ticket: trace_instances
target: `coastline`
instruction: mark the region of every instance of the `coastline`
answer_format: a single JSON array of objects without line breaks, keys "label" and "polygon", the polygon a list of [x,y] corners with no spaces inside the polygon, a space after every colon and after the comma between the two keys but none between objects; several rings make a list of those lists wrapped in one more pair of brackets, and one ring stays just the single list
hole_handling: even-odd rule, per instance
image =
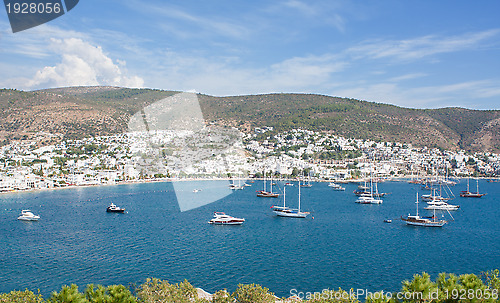
[{"label": "coastline", "polygon": [[[262,181],[270,179],[258,178],[230,178],[226,177],[218,178],[196,178],[192,177],[190,178],[159,178],[153,179],[131,180],[124,181],[113,183],[94,184],[72,185],[54,187],[44,188],[33,188],[22,190],[17,190],[1,191],[0,195],[7,194],[29,193],[33,193],[56,190],[86,188],[109,186],[113,186],[137,184],[155,183],[182,182],[209,181],[226,181],[237,180],[242,181],[251,180]],[[313,179],[312,182],[319,182],[324,183],[328,182],[351,183],[361,183],[369,180],[369,178],[360,178],[356,179],[335,180],[319,179]],[[403,176],[387,178],[387,179],[382,178],[383,182],[406,182],[411,180],[415,176],[408,175],[410,176]],[[489,182],[500,182],[500,177],[472,177],[475,179],[486,180]],[[272,180],[279,181],[298,181],[298,178],[278,178]],[[454,177],[455,180],[465,180],[471,177]]]}]

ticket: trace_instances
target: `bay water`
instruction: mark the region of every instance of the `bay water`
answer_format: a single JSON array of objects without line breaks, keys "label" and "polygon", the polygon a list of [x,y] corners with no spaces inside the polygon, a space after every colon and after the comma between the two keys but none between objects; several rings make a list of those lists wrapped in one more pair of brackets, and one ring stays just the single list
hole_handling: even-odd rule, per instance
[{"label": "bay water", "polygon": [[[223,288],[233,292],[239,283],[256,283],[268,288],[277,295],[287,297],[293,292],[320,292],[324,289],[365,289],[372,292],[382,290],[394,292],[400,290],[402,281],[424,271],[430,273],[434,280],[439,272],[480,274],[484,271],[500,268],[500,183],[479,182],[479,189],[488,194],[480,199],[458,197],[458,193],[466,188],[466,180],[450,188],[457,197],[449,203],[461,205],[458,211],[443,214],[450,223],[441,228],[410,227],[398,218],[415,213],[415,195],[427,193],[420,186],[401,182],[387,182],[379,184],[379,190],[390,193],[381,205],[362,205],[354,203],[356,197],[352,192],[356,184],[346,184],[346,192],[334,191],[325,183],[313,183],[312,188],[301,188],[302,209],[312,213],[307,219],[281,218],[273,215],[270,206],[282,204],[282,197],[276,199],[256,197],[256,190],[262,189],[262,181],[256,181],[252,185],[207,205],[181,212],[171,182],[161,182],[0,194],[0,292],[29,289],[35,291],[39,289],[45,297],[63,285],[76,284],[83,288],[90,283],[107,285],[122,284],[132,287],[140,285],[150,276],[176,283],[185,280],[212,293]],[[247,219],[242,226],[215,226],[207,224],[216,210]],[[183,186],[186,190],[228,185],[228,181],[186,181]],[[17,221],[22,209],[29,209],[42,218],[36,222]],[[287,188],[287,205],[296,207],[298,189],[296,184]],[[107,213],[105,208],[112,203],[127,209],[125,214]],[[425,203],[420,203],[420,213],[428,214],[423,208]],[[278,190],[283,188],[284,182],[278,182]],[[384,219],[392,219],[392,223],[384,223]]]}]

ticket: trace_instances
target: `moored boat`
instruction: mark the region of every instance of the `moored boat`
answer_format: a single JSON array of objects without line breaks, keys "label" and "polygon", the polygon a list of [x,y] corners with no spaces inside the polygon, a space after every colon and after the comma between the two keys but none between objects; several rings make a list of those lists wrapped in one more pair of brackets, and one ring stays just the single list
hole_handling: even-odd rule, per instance
[{"label": "moored boat", "polygon": [[485,194],[479,193],[478,184],[478,180],[476,180],[477,186],[476,192],[470,192],[469,187],[469,179],[467,179],[467,190],[465,191],[461,191],[460,196],[461,197],[466,197],[479,198],[485,195],[487,194]]},{"label": "moored boat", "polygon": [[[300,190],[301,186],[298,186],[298,208],[296,209],[290,208],[286,206],[286,186],[284,187],[283,200],[283,206],[272,206],[273,213],[281,217],[305,218],[310,214],[309,212],[305,212],[301,211],[300,206],[301,208],[301,199]],[[300,181],[299,179],[299,183],[300,185]]]},{"label": "moored boat", "polygon": [[446,220],[437,220],[437,218],[435,214],[435,210],[434,208],[434,213],[432,217],[420,217],[418,211],[418,205],[419,203],[418,198],[418,194],[417,192],[416,207],[416,215],[412,215],[408,214],[409,215],[405,218],[401,216],[401,220],[405,222],[406,222],[407,225],[417,226],[430,227],[440,227],[444,226],[447,222]]},{"label": "moored boat", "polygon": [[246,220],[243,218],[236,218],[226,214],[223,212],[214,212],[214,218],[212,219],[208,222],[209,224],[220,225],[241,225]]},{"label": "moored boat", "polygon": [[383,202],[383,200],[381,199],[376,199],[372,196],[368,196],[364,195],[365,196],[360,196],[355,202],[359,204],[382,204]]},{"label": "moored boat", "polygon": [[126,208],[122,208],[117,206],[113,203],[111,203],[111,205],[107,207],[106,212],[119,213],[124,213],[125,209]]},{"label": "moored boat", "polygon": [[40,216],[36,215],[35,215],[30,211],[32,210],[25,209],[27,210],[22,210],[21,215],[17,218],[18,220],[27,221],[38,221],[39,218],[40,220]]}]

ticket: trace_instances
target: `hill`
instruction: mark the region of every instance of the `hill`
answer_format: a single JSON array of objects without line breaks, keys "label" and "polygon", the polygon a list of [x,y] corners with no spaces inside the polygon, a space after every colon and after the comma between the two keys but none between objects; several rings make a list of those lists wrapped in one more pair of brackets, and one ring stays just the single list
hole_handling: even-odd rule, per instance
[{"label": "hill", "polygon": [[[267,94],[242,96],[220,97],[198,95],[199,102],[206,121],[236,126],[245,131],[251,131],[254,127],[273,126],[276,131],[298,128],[334,133],[342,136],[385,141],[394,141],[422,146],[435,147],[447,149],[464,149],[470,151],[500,151],[500,111],[496,110],[487,111],[458,108],[447,108],[428,110],[412,109],[352,99],[310,94]],[[179,92],[148,89],[134,89],[111,87],[71,87],[28,92],[6,89],[0,91],[0,142],[6,143],[10,140],[38,137],[45,144],[57,141],[63,138],[78,138],[95,135],[107,135],[126,131],[128,121],[131,115],[148,105]]]}]

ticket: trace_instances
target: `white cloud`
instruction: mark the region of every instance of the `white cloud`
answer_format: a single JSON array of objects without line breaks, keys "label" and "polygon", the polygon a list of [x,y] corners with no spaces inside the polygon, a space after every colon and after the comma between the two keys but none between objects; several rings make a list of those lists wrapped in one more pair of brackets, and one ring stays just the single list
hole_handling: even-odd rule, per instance
[{"label": "white cloud", "polygon": [[486,31],[473,33],[468,33],[460,36],[448,37],[444,37],[433,35],[425,36],[412,39],[400,40],[386,40],[366,41],[357,46],[347,49],[346,53],[357,59],[366,58],[377,59],[390,57],[401,60],[414,60],[437,54],[455,52],[473,48],[477,48],[480,43],[488,39],[499,35],[500,30],[494,29]]},{"label": "white cloud", "polygon": [[125,64],[125,61],[118,61],[116,65],[103,51],[101,47],[92,45],[80,39],[74,38],[66,39],[51,39],[51,50],[62,57],[61,62],[54,66],[47,66],[37,72],[33,79],[29,80],[26,85],[28,89],[69,86],[104,85],[134,87],[143,87],[144,83],[143,79],[137,76],[127,77],[122,70]]}]

